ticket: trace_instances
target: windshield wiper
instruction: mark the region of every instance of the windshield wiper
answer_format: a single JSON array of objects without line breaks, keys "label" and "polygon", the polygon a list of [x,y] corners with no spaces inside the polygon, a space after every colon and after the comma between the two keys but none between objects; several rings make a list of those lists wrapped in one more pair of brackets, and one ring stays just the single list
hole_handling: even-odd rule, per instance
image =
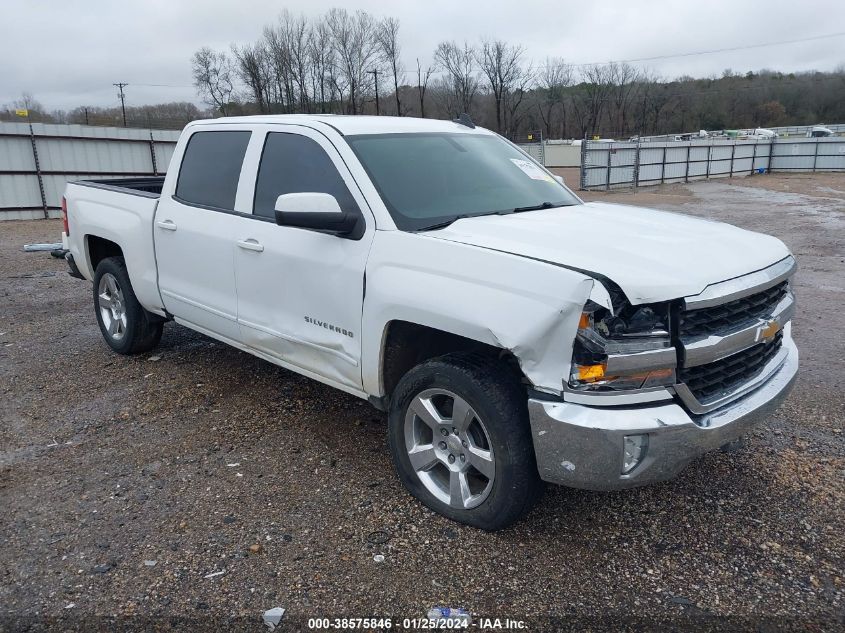
[{"label": "windshield wiper", "polygon": [[516,213],[532,211],[547,209],[551,208],[555,208],[562,205],[556,205],[550,202],[546,201],[539,204],[530,206],[518,207],[511,210],[510,213]]},{"label": "windshield wiper", "polygon": [[425,231],[437,229],[444,228],[450,225],[454,222],[460,219],[468,218],[474,216],[467,214],[463,214],[461,215],[457,215],[443,221],[417,229],[415,230],[420,231]]},{"label": "windshield wiper", "polygon": [[440,222],[417,229],[417,231],[425,231],[438,229],[447,227],[459,219],[463,219],[477,217],[481,217],[493,215],[508,215],[514,213],[524,212],[554,208],[558,208],[564,206],[571,206],[564,204],[556,204],[546,201],[537,205],[518,207],[513,209],[502,211],[487,213],[465,214],[460,214],[449,218]]}]

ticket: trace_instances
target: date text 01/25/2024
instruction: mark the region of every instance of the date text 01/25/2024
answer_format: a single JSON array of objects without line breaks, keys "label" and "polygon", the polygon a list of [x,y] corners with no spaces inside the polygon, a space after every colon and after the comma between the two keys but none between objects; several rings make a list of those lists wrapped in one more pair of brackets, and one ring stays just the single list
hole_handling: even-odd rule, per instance
[{"label": "date text 01/25/2024", "polygon": [[446,618],[405,618],[401,620],[390,618],[361,618],[348,617],[344,618],[309,618],[307,624],[309,629],[316,630],[337,630],[374,629],[388,630],[392,629],[403,630],[457,630],[473,628],[479,628],[483,630],[525,630],[527,625],[525,621],[507,618],[480,618],[474,621],[464,617]]}]

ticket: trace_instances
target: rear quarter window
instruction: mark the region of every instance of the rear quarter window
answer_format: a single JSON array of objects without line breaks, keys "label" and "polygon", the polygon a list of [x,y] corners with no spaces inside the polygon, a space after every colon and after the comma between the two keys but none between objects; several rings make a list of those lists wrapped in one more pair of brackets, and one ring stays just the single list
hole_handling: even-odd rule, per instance
[{"label": "rear quarter window", "polygon": [[243,161],[251,133],[250,131],[209,131],[194,133],[189,139],[180,168],[175,195],[181,201],[191,204],[225,210],[233,210]]}]

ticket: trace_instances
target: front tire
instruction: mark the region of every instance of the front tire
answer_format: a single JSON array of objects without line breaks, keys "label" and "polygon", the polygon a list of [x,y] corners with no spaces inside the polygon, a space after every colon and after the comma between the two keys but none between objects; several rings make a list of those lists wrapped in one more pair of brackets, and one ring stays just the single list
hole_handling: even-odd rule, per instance
[{"label": "front tire", "polygon": [[497,530],[508,526],[526,514],[542,495],[543,484],[538,475],[529,425],[525,392],[511,372],[496,360],[475,354],[455,353],[427,361],[414,368],[401,379],[391,399],[389,415],[389,444],[398,476],[409,492],[431,509],[453,520],[487,530]]},{"label": "front tire", "polygon": [[137,354],[149,351],[156,347],[160,341],[163,330],[163,323],[141,306],[134,293],[124,261],[122,257],[111,257],[101,260],[96,269],[93,282],[93,295],[96,318],[105,342],[116,352],[125,355]]}]

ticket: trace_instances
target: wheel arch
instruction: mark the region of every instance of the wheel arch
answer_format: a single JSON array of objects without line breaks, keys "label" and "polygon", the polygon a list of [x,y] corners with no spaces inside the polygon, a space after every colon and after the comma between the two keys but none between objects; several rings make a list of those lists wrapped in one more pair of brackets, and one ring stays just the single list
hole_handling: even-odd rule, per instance
[{"label": "wheel arch", "polygon": [[87,234],[85,238],[86,258],[88,265],[93,277],[97,267],[102,260],[108,257],[124,257],[123,249],[119,244],[111,240],[97,235]]},{"label": "wheel arch", "polygon": [[474,352],[504,364],[512,371],[516,379],[525,383],[529,382],[522,371],[515,355],[509,350],[491,343],[429,325],[399,319],[395,319],[386,323],[383,329],[381,351],[378,365],[379,383],[381,399],[387,401],[404,375],[414,367],[427,360],[453,352]]},{"label": "wheel arch", "polygon": [[143,307],[150,312],[162,316],[167,316],[158,289],[158,276],[153,245],[151,241],[148,248],[134,239],[135,226],[127,227],[129,238],[110,229],[98,230],[86,233],[80,237],[79,248],[82,252],[82,261],[77,260],[80,271],[86,279],[93,281],[99,263],[109,257],[122,257],[124,261],[133,290]]}]

